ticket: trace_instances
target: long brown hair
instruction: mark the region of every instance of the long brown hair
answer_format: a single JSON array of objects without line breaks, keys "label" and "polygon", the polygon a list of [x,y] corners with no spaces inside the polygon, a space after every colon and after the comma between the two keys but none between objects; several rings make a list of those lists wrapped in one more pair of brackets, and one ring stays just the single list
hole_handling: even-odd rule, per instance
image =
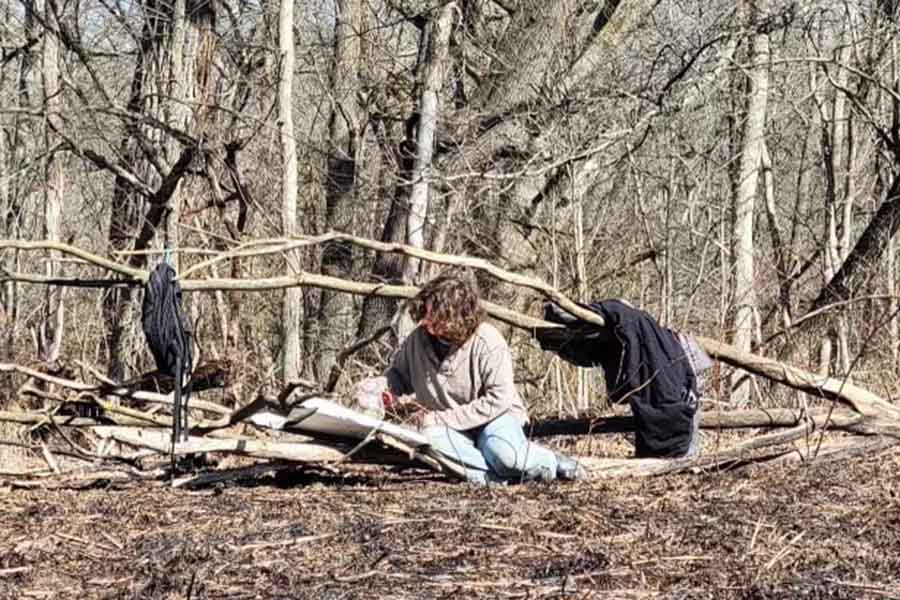
[{"label": "long brown hair", "polygon": [[432,329],[440,337],[457,346],[462,346],[474,333],[485,317],[485,313],[479,302],[479,293],[473,277],[466,276],[465,271],[453,270],[441,274],[424,285],[411,303],[410,314],[417,321],[427,321]]}]

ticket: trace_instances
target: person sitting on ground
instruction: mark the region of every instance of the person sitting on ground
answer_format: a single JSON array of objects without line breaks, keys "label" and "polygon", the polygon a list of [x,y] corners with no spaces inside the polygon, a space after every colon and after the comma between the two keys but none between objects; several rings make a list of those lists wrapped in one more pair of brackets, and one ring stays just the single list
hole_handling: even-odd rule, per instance
[{"label": "person sitting on ground", "polygon": [[402,344],[384,376],[389,403],[398,404],[400,397],[412,394],[417,408],[408,421],[419,428],[435,450],[465,466],[468,481],[479,484],[527,481],[575,480],[584,477],[584,471],[574,460],[527,440],[522,426],[528,422],[528,414],[514,383],[512,357],[508,344],[496,328],[485,321],[474,282],[453,272],[447,272],[428,282],[411,303],[410,313],[418,325]]}]

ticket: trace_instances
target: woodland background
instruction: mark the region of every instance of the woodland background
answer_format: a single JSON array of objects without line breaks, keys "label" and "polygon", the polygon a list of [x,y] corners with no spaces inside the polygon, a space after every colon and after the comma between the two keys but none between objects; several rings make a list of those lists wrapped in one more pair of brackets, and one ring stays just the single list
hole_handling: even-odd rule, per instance
[{"label": "woodland background", "polygon": [[[435,2],[404,0],[173,0],[0,0],[0,239],[62,241],[143,270],[157,264],[168,247],[179,270],[256,240],[339,232],[449,253],[483,257],[506,269],[542,279],[579,301],[622,296],[668,325],[859,384],[890,400],[900,394],[896,231],[900,223],[900,2],[819,0],[733,2],[714,0],[463,0]],[[286,291],[189,293],[184,301],[203,357],[230,363],[229,404],[241,403],[262,388],[299,377],[325,383],[344,348],[383,333],[350,358],[338,387],[382,368],[404,327],[399,301],[299,286]],[[0,248],[0,361],[15,363],[81,361],[120,381],[153,368],[139,326],[140,292],[130,287],[103,289],[33,285],[14,274],[93,279],[105,274],[70,257]],[[418,284],[438,271],[426,262],[329,242],[279,254],[217,262],[194,277],[258,279],[302,271],[359,281]],[[605,401],[599,376],[564,365],[520,332],[509,330],[521,389],[535,411],[569,413],[601,408]],[[735,406],[801,404],[800,395],[716,367],[708,396]],[[485,298],[539,317],[541,298],[484,277]],[[0,406],[16,401],[9,378],[0,388]]]}]

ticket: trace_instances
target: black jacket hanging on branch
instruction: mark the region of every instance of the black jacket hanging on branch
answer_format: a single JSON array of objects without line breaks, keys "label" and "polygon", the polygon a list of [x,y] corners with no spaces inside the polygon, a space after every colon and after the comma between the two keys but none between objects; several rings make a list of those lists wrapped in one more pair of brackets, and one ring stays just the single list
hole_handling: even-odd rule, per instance
[{"label": "black jacket hanging on branch", "polygon": [[167,262],[161,262],[152,270],[145,286],[142,307],[142,327],[159,372],[174,378],[175,400],[173,412],[173,441],[180,441],[187,424],[185,414],[190,390],[190,383],[182,390],[185,378],[189,378],[192,370],[192,347],[190,331],[185,327],[186,319],[181,305],[182,291],[176,277],[176,272]]},{"label": "black jacket hanging on branch", "polygon": [[605,300],[585,307],[603,316],[607,324],[605,328],[594,325],[567,313],[555,305],[549,303],[545,308],[545,320],[566,325],[566,330],[536,330],[536,336],[543,350],[554,351],[567,361],[582,367],[603,367],[608,393],[613,402],[629,402],[636,422],[636,457],[676,457],[686,455],[691,443],[694,415],[697,409],[697,392],[696,375],[676,334],[660,326],[652,316],[616,300]]}]

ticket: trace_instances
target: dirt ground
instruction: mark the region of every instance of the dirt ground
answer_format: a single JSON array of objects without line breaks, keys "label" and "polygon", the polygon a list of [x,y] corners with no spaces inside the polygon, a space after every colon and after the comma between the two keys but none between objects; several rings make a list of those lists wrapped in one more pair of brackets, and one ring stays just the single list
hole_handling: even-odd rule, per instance
[{"label": "dirt ground", "polygon": [[900,598],[900,451],[890,450],[877,456],[816,464],[752,467],[735,471],[556,485],[526,485],[478,489],[415,470],[393,472],[383,468],[355,467],[347,472],[283,473],[247,483],[189,491],[156,482],[77,490],[26,490],[0,485],[0,598],[227,598],[232,599],[319,598]]}]

